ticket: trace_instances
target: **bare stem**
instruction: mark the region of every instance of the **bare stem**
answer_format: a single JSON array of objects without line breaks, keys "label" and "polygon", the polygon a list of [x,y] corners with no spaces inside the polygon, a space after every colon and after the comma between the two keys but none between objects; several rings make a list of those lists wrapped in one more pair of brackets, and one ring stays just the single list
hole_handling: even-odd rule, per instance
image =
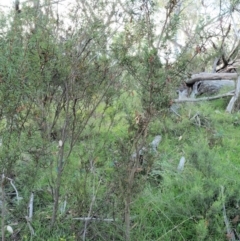
[{"label": "bare stem", "polygon": [[2,206],[1,204],[2,210],[1,209],[2,218],[1,226],[2,232],[2,241],[5,241],[5,192],[4,188],[5,176],[3,172],[2,177],[1,187],[2,191],[1,189],[2,193]]}]

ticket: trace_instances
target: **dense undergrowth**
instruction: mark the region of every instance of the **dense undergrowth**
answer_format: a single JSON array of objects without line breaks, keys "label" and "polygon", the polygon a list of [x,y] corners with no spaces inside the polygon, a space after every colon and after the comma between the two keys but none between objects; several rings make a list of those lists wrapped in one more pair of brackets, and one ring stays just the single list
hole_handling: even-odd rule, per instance
[{"label": "dense undergrowth", "polygon": [[[75,240],[92,241],[110,240],[115,241],[226,240],[234,237],[239,240],[240,226],[239,155],[240,115],[237,108],[233,114],[226,114],[225,109],[229,100],[225,99],[195,103],[172,104],[176,89],[194,72],[212,68],[212,61],[220,54],[225,65],[222,46],[231,46],[225,41],[231,28],[228,22],[235,7],[229,7],[229,15],[221,15],[221,5],[219,16],[207,16],[204,22],[201,16],[194,21],[193,30],[188,29],[193,18],[187,0],[181,11],[178,1],[77,1],[72,6],[68,6],[68,19],[72,25],[68,25],[55,8],[56,2],[35,0],[19,5],[19,1],[15,1],[15,8],[8,15],[2,14],[0,20],[1,29],[0,46],[0,162],[1,176],[0,199],[2,241],[11,240],[52,240],[71,241]],[[185,45],[173,46],[173,39],[177,40],[179,30],[188,28]],[[222,31],[213,36],[217,23]],[[157,147],[152,142],[156,138],[161,141]],[[207,47],[213,45],[216,37],[220,37],[212,49]],[[179,160],[187,160],[179,169]],[[166,15],[166,19],[161,19],[157,22],[158,17]],[[212,28],[206,29],[210,22]]]},{"label": "dense undergrowth", "polygon": [[[160,134],[162,138],[157,155],[151,158],[151,168],[144,172],[137,173],[135,177],[135,183],[132,190],[133,194],[133,201],[131,205],[131,240],[227,240],[227,231],[224,217],[225,213],[235,235],[239,234],[239,203],[240,199],[239,158],[240,113],[229,114],[225,113],[226,100],[218,101],[195,104],[185,104],[177,105],[177,114],[170,111],[163,116],[155,116],[150,125],[147,139],[150,143],[155,136]],[[120,150],[121,143],[127,141],[128,131],[125,127],[128,118],[121,113],[112,120],[106,111],[106,119],[99,128],[98,119],[90,121],[90,125],[97,124],[88,128],[70,156],[70,164],[64,171],[62,182],[61,195],[59,210],[60,214],[54,232],[50,232],[50,218],[52,207],[51,181],[50,177],[57,175],[56,165],[50,156],[56,154],[57,142],[53,141],[49,148],[48,159],[41,163],[35,175],[30,175],[31,171],[36,169],[37,163],[24,156],[15,167],[15,183],[24,202],[17,203],[13,201],[9,207],[8,224],[14,226],[15,221],[22,240],[81,240],[82,230],[87,229],[87,240],[123,240],[122,212],[124,199],[124,181],[126,169],[122,167],[132,153],[126,153],[122,158],[122,153],[129,150]],[[26,209],[26,203],[29,197],[29,189],[35,192],[34,208],[34,215],[32,223],[35,235],[31,237],[28,226],[22,221],[22,210]],[[183,171],[177,171],[178,162],[183,155],[187,159]],[[86,228],[84,221],[75,219],[82,217],[91,217]],[[111,108],[118,108],[119,102]],[[125,107],[131,113],[130,105]],[[103,219],[114,219],[108,222]],[[101,106],[97,112],[101,112]]]}]

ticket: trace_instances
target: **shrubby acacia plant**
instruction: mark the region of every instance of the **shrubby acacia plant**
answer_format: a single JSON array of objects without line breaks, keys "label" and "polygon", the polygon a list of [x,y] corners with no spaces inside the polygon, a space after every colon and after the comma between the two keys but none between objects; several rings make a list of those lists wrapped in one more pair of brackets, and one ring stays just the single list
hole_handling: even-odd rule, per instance
[{"label": "shrubby acacia plant", "polygon": [[[1,85],[2,100],[6,100],[6,105],[2,105],[2,122],[6,124],[2,131],[3,140],[2,159],[2,169],[7,177],[16,176],[20,189],[26,191],[24,199],[26,203],[30,192],[42,187],[39,182],[48,183],[48,188],[52,195],[53,209],[51,216],[51,228],[54,229],[58,214],[62,183],[65,168],[69,163],[74,146],[87,135],[86,131],[90,122],[94,125],[92,118],[99,104],[106,103],[104,110],[113,97],[120,74],[120,69],[113,66],[109,59],[106,49],[107,42],[101,40],[107,29],[108,25],[99,24],[98,19],[87,19],[87,16],[80,16],[81,22],[73,23],[81,27],[65,30],[53,11],[51,2],[44,2],[34,1],[32,6],[27,4],[22,7],[21,12],[12,12],[14,18],[9,21],[10,28],[3,22],[3,26],[8,30],[1,38],[2,49],[1,70],[2,87]],[[97,5],[101,9],[105,6]],[[75,13],[75,20],[79,13]],[[44,171],[47,175],[43,176]]]},{"label": "shrubby acacia plant", "polygon": [[[69,15],[71,26],[65,26],[50,1],[34,1],[21,5],[21,11],[13,11],[1,21],[1,29],[5,29],[0,38],[0,65],[1,131],[2,141],[0,167],[6,177],[12,178],[23,199],[18,204],[12,199],[13,208],[6,207],[2,232],[3,241],[5,224],[14,222],[18,224],[12,235],[13,240],[23,239],[25,235],[35,235],[34,240],[45,238],[52,239],[68,238],[78,240],[160,240],[164,238],[175,239],[180,232],[182,240],[197,237],[202,240],[223,228],[221,208],[218,192],[220,184],[228,187],[219,176],[220,169],[216,161],[214,166],[210,160],[215,158],[207,145],[203,145],[205,151],[187,147],[196,140],[194,136],[184,141],[185,145],[178,141],[180,136],[188,136],[185,130],[190,130],[196,135],[204,133],[203,126],[198,129],[185,117],[192,114],[184,110],[177,116],[168,115],[175,87],[191,71],[190,64],[201,55],[195,52],[195,42],[209,39],[211,35],[201,35],[205,31],[204,25],[195,32],[190,32],[183,51],[176,55],[174,62],[169,61],[173,55],[170,46],[184,24],[184,12],[177,12],[178,1],[171,1],[163,6],[157,1],[119,1],[115,3],[104,1],[77,1]],[[141,149],[146,148],[156,134],[164,135],[165,142],[156,156],[146,150],[142,161]],[[180,175],[175,172],[176,163],[170,165],[167,160],[175,158],[184,151],[191,162],[185,171]],[[33,220],[25,220],[30,194],[35,191],[34,210]],[[159,10],[165,13],[160,32],[155,17]],[[14,193],[12,186],[6,183],[3,190],[6,194],[6,201],[10,204],[8,193]],[[209,130],[200,137],[202,142],[215,134]],[[234,191],[225,191],[229,202],[234,200]],[[185,203],[192,203],[190,211],[185,208]],[[178,205],[175,205],[175,196],[179,196]],[[223,148],[215,143],[212,148]],[[204,225],[211,219],[213,225]],[[209,186],[209,192],[204,191],[205,186]],[[186,186],[191,190],[187,196]],[[218,233],[217,238],[222,237],[222,233]],[[214,213],[218,214],[216,222]],[[177,224],[179,228],[172,228]],[[24,216],[22,210],[26,210]]]}]

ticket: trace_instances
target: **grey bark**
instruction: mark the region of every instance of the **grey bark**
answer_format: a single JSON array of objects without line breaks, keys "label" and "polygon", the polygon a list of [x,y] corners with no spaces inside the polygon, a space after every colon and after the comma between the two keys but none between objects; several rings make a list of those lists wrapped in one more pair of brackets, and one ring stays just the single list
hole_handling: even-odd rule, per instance
[{"label": "grey bark", "polygon": [[211,95],[218,94],[221,89],[226,87],[229,90],[234,90],[235,86],[235,81],[233,80],[201,80],[203,81],[198,81],[193,84],[192,88],[190,88],[186,86],[185,87],[181,86],[177,91],[179,100],[183,100],[190,97],[193,98],[194,98],[203,94]]},{"label": "grey bark", "polygon": [[238,75],[237,73],[204,73],[206,72],[192,75],[191,79],[186,80],[185,82],[188,84],[193,84],[198,81],[205,80],[232,80],[237,79]]},{"label": "grey bark", "polygon": [[228,105],[226,109],[226,112],[231,113],[232,113],[233,110],[235,106],[237,101],[239,100],[240,90],[240,77],[238,77],[236,88],[234,96],[233,96]]},{"label": "grey bark", "polygon": [[193,102],[206,101],[213,100],[226,97],[232,96],[235,94],[232,92],[228,92],[228,93],[220,95],[210,97],[196,98],[197,99],[193,98],[178,99],[174,99],[173,102],[174,103],[189,102]]},{"label": "grey bark", "polygon": [[193,87],[191,95],[191,97],[195,97],[204,94],[213,95],[218,93],[223,87],[226,87],[230,89],[234,90],[235,85],[235,81],[233,80],[205,80],[203,81],[199,81],[194,84]]}]

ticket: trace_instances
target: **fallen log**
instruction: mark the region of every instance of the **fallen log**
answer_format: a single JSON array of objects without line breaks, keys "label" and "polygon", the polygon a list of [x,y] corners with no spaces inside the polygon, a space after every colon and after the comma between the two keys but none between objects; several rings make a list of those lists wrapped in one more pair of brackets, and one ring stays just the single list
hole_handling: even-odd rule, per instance
[{"label": "fallen log", "polygon": [[191,88],[186,85],[181,85],[176,92],[177,92],[179,100],[189,98],[189,97],[194,98],[204,94],[210,96],[218,94],[221,90],[225,89],[226,93],[228,91],[234,90],[235,88],[235,81],[233,80],[206,80],[204,81],[199,81],[194,83]]},{"label": "fallen log", "polygon": [[191,98],[192,97],[199,96],[203,94],[212,95],[218,94],[219,92],[222,88],[226,88],[226,91],[234,90],[235,88],[235,81],[233,80],[203,80],[205,81],[201,81],[195,82],[192,88]]},{"label": "fallen log", "polygon": [[209,97],[198,98],[194,99],[196,98],[192,98],[176,99],[172,100],[173,103],[191,102],[207,101],[213,100],[221,98],[229,97],[230,96],[234,96],[234,92],[232,91],[230,92],[229,92],[225,94]]},{"label": "fallen log", "polygon": [[193,84],[198,81],[205,80],[230,80],[237,79],[238,76],[237,73],[198,73],[200,74],[196,74],[192,75],[191,79],[186,80],[185,83],[188,84]]}]

